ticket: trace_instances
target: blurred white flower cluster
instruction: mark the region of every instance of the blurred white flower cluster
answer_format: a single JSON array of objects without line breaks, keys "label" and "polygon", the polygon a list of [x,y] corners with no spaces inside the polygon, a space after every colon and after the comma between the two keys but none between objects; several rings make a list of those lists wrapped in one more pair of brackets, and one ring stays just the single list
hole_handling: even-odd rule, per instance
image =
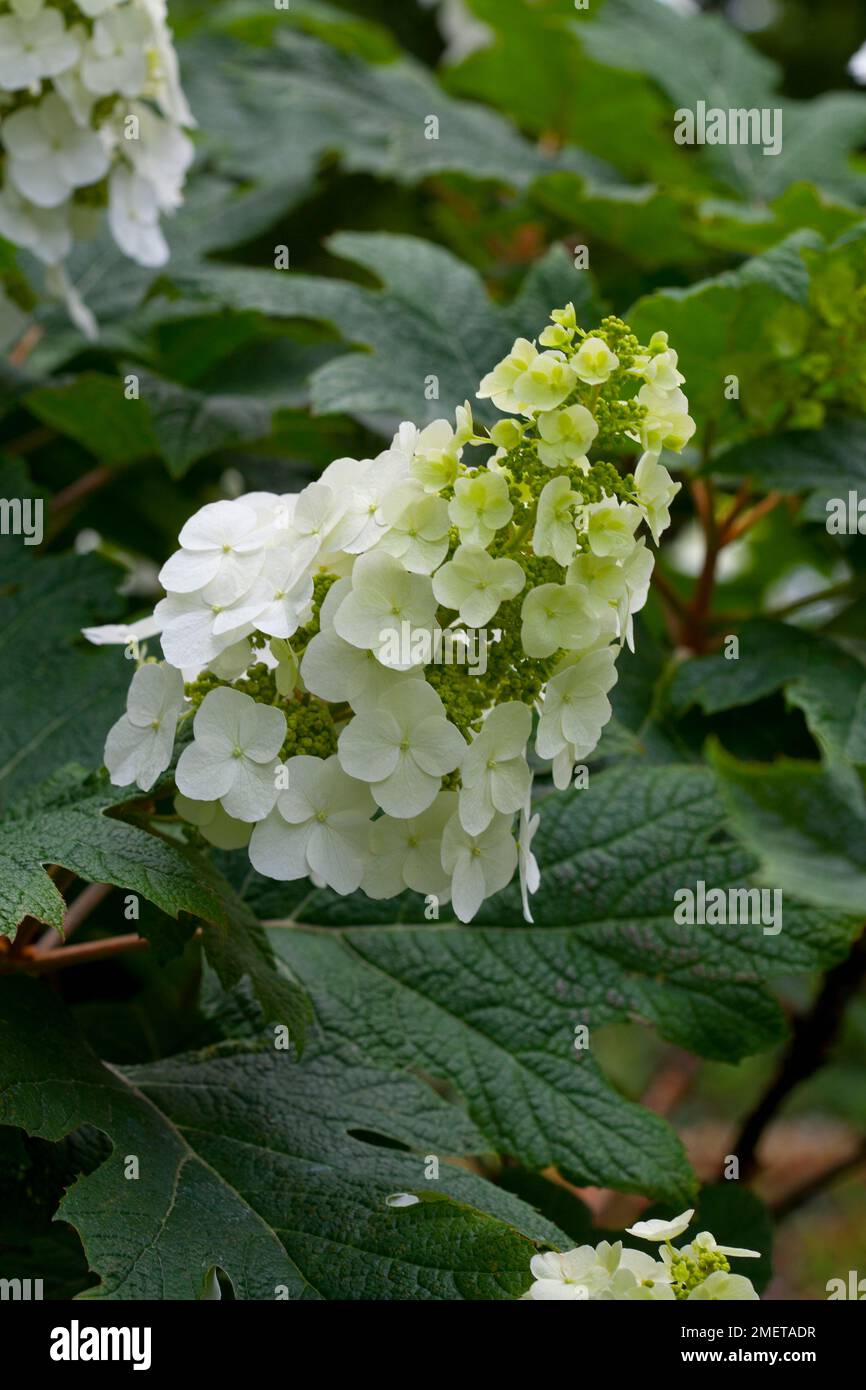
[{"label": "blurred white flower cluster", "polygon": [[[519,871],[525,917],[540,874],[532,849],[530,743],[536,760],[550,761],[556,787],[569,787],[575,765],[591,755],[609,718],[618,651],[632,640],[632,618],[646,600],[653,560],[640,524],[658,541],[678,487],[657,457],[663,443],[681,448],[689,432],[676,356],[660,333],[644,348],[619,319],[606,319],[591,335],[579,330],[570,304],[554,313],[537,346],[523,339],[483,380],[478,393],[511,414],[488,431],[476,429],[468,402],[457,411],[456,426],[439,419],[422,430],[404,423],[388,448],[373,460],[338,459],[299,494],[255,493],[206,505],[181,529],[179,548],[159,574],[166,593],[151,619],[133,629],[91,630],[92,640],[143,640],[160,632],[165,662],[141,659],[125,714],[109,733],[105,756],[113,781],[149,789],[170,762],[178,721],[192,720],[192,735],[176,762],[177,810],[205,839],[224,847],[248,845],[252,866],[272,879],[312,878],[344,895],[359,889],[379,900],[413,889],[467,921]],[[644,445],[633,474],[605,459],[633,456]],[[651,411],[640,397],[648,385],[653,393]]]},{"label": "blurred white flower cluster", "polygon": [[79,326],[92,335],[94,322],[70,285],[63,266],[75,240],[93,234],[106,212],[112,236],[125,255],[148,268],[162,265],[169,257],[159,218],[177,209],[194,148],[182,128],[195,125],[181,88],[164,0],[0,0],[0,153],[3,159],[0,192],[0,235],[36,256],[48,269],[48,286],[65,298]]},{"label": "blurred white flower cluster", "polygon": [[693,1208],[670,1221],[652,1219],[627,1228],[627,1233],[641,1240],[660,1243],[660,1260],[641,1250],[624,1248],[622,1242],[601,1242],[595,1247],[585,1245],[563,1253],[550,1252],[534,1256],[530,1263],[534,1281],[523,1298],[534,1301],[715,1301],[758,1300],[758,1295],[748,1277],[730,1272],[729,1258],[760,1258],[760,1251],[718,1245],[712,1233],[702,1232],[686,1245],[674,1249],[672,1241],[684,1232],[694,1216]]}]

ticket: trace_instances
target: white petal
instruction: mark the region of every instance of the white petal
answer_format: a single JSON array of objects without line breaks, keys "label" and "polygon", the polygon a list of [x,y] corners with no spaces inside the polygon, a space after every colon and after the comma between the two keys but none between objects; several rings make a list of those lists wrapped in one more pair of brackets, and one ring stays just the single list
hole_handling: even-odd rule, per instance
[{"label": "white petal", "polygon": [[343,730],[338,740],[338,755],[341,767],[351,776],[369,782],[380,781],[389,776],[396,770],[400,757],[401,730],[395,718],[384,709],[355,717]]},{"label": "white petal", "polygon": [[265,876],[282,881],[293,880],[307,876],[308,870],[305,850],[310,831],[309,825],[298,827],[288,825],[275,809],[267,818],[255,826],[249,845],[249,855],[252,867]]},{"label": "white petal", "polygon": [[367,831],[359,827],[352,830],[337,830],[330,825],[314,822],[307,847],[307,855],[310,866],[327,884],[337,892],[344,895],[354,892],[360,885],[363,877],[366,855]]},{"label": "white petal", "polygon": [[417,815],[432,804],[441,787],[440,778],[429,775],[419,768],[411,756],[404,753],[400,755],[397,767],[385,780],[372,784],[371,789],[377,804],[389,814],[401,819]]},{"label": "white petal", "polygon": [[219,798],[225,810],[230,816],[245,822],[257,822],[263,820],[275,806],[279,794],[276,784],[276,770],[280,764],[275,760],[270,764],[265,764],[243,757],[235,760],[237,769],[231,788]]},{"label": "white petal", "polygon": [[216,759],[196,741],[184,749],[179,758],[176,773],[176,784],[181,793],[193,800],[207,801],[221,798],[228,792],[234,780],[237,761],[230,757]]}]

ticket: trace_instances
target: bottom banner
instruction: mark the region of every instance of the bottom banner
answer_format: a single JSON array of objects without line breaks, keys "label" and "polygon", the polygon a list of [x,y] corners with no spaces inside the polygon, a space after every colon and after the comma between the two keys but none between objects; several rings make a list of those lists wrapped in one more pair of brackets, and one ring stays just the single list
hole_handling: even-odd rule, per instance
[{"label": "bottom banner", "polygon": [[[452,1304],[447,1314],[439,1303],[432,1325],[417,1305],[404,1307],[397,1332],[392,1307],[380,1329],[377,1317],[391,1305],[349,1302],[338,1305],[309,1301],[302,1307],[228,1301],[220,1303],[138,1302],[0,1303],[0,1331],[27,1350],[26,1367],[61,1377],[98,1374],[100,1369],[143,1374],[188,1371],[225,1377],[237,1356],[260,1374],[272,1363],[277,1367],[297,1366],[299,1353],[307,1352],[332,1372],[344,1355],[354,1374],[364,1365],[387,1376],[392,1353],[405,1365],[407,1332],[425,1340],[419,1350],[426,1376],[438,1366],[453,1373],[457,1356],[455,1344],[445,1333],[450,1325],[461,1337],[460,1347],[479,1348],[483,1336],[485,1366],[503,1352],[522,1351],[537,1364],[542,1346],[547,1360],[559,1338],[569,1338],[569,1356],[605,1358],[619,1379],[628,1371],[663,1373],[676,1366],[728,1365],[811,1366],[825,1373],[851,1366],[855,1339],[863,1331],[863,1316],[836,1302],[698,1302],[631,1304],[597,1302],[593,1309],[579,1307],[561,1324],[527,1306],[518,1325],[510,1318],[502,1324],[503,1304]],[[335,1315],[339,1321],[339,1337],[334,1338]]]}]

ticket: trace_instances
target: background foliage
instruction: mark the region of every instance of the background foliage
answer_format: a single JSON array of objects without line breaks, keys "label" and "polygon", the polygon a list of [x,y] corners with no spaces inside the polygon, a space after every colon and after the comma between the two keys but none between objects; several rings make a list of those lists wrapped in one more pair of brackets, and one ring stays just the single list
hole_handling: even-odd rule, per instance
[{"label": "background foliage", "polygon": [[[774,1296],[816,1297],[862,1253],[866,1206],[855,1176],[865,1160],[866,914],[866,541],[826,532],[826,501],[863,485],[866,430],[866,102],[844,71],[862,35],[862,6],[789,1],[682,15],[655,0],[607,0],[577,12],[570,0],[474,0],[442,6],[397,0],[294,0],[286,12],[247,0],[172,0],[185,86],[200,127],[186,206],[168,227],[173,261],[159,273],[132,266],[105,240],[78,249],[70,270],[102,326],[91,345],[39,293],[39,268],[0,246],[10,313],[1,379],[0,494],[44,498],[49,524],[40,550],[0,540],[0,1277],[44,1277],[47,1296],[198,1298],[216,1267],[226,1297],[504,1298],[522,1294],[538,1242],[564,1247],[633,1218],[650,1201],[666,1214],[691,1204],[724,1241],[763,1250],[757,1282]],[[108,788],[99,769],[105,732],[120,710],[129,672],[117,649],[89,648],[79,629],[135,616],[153,604],[157,570],[193,508],[246,489],[295,490],[336,456],[374,454],[399,421],[450,414],[518,335],[534,335],[552,307],[572,299],[583,321],[616,311],[645,339],[663,326],[678,349],[697,430],[635,655],[622,654],[614,711],[584,789],[550,797],[538,839],[544,881],[529,929],[510,887],[470,926],[424,922],[417,897],[381,904],[258,879],[241,858],[184,846],[170,817],[169,782],[144,799]],[[673,890],[697,882],[782,887],[785,928],[775,937],[748,926],[676,927]],[[696,102],[784,109],[784,152],[674,144],[673,110]],[[65,922],[74,943],[46,952],[42,933]],[[741,1181],[719,1181],[727,1154],[740,1157]],[[384,1198],[408,1189],[424,1200],[401,1211]],[[588,1052],[571,1045],[579,1023],[592,1029]],[[140,400],[124,399],[128,373],[141,380]],[[424,1180],[427,1155],[441,1158],[438,1181]],[[127,1155],[140,1157],[139,1181],[124,1178]],[[288,247],[290,270],[274,270],[275,247]],[[292,1048],[273,1047],[278,1026],[290,1028]],[[439,377],[440,401],[425,399],[428,375]],[[439,117],[439,140],[424,139],[427,116]]]}]

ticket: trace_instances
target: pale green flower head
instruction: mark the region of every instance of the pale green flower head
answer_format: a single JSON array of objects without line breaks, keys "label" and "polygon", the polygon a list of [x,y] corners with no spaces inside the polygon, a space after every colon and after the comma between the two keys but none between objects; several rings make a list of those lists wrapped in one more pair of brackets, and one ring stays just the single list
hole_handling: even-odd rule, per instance
[{"label": "pale green flower head", "polygon": [[537,425],[540,438],[538,453],[542,463],[551,469],[574,465],[585,471],[589,468],[588,452],[598,433],[598,425],[591,413],[585,406],[579,404],[538,416]]},{"label": "pale green flower head", "polygon": [[426,575],[409,573],[398,559],[381,551],[374,551],[361,556],[353,566],[351,590],[343,599],[334,616],[334,628],[338,636],[351,645],[376,652],[385,664],[392,664],[397,669],[417,664],[409,655],[406,660],[389,661],[383,643],[383,635],[408,623],[410,632],[416,629],[431,631],[434,624],[435,606],[431,581]]},{"label": "pale green flower head", "polygon": [[697,425],[688,413],[688,400],[679,388],[671,390],[662,390],[653,385],[645,384],[638,393],[637,400],[647,411],[641,430],[641,442],[645,450],[657,454],[665,447],[679,453],[693,436]]},{"label": "pale green flower head", "polygon": [[602,338],[594,336],[584,338],[572,361],[572,367],[579,380],[590,385],[600,385],[606,382],[619,365],[619,359]]},{"label": "pale green flower head", "polygon": [[545,485],[539,497],[535,529],[532,538],[532,548],[538,557],[551,556],[562,566],[567,566],[574,555],[577,545],[577,533],[575,527],[575,510],[583,501],[582,495],[571,488],[569,478],[564,475],[558,475]]},{"label": "pale green flower head", "polygon": [[662,533],[670,524],[670,504],[681,488],[682,484],[674,481],[666,468],[658,462],[657,456],[649,451],[642,456],[634,473],[638,501],[646,516],[654,541],[658,544]]},{"label": "pale green flower head", "polygon": [[519,413],[527,415],[555,409],[570,395],[576,385],[577,377],[574,370],[562,352],[549,350],[538,354],[513,387],[513,395],[519,402]]},{"label": "pale green flower head", "polygon": [[418,490],[418,484],[408,483],[397,487],[383,502],[380,510],[382,518],[388,528],[378,544],[380,549],[398,558],[409,573],[429,575],[441,564],[448,549],[449,512],[447,503],[442,498]]},{"label": "pale green flower head", "polygon": [[514,419],[503,419],[492,426],[489,432],[490,439],[498,448],[508,451],[518,447],[521,443],[528,424]]},{"label": "pale green flower head", "polygon": [[513,390],[516,384],[539,355],[534,343],[524,339],[517,339],[508,355],[483,377],[476,395],[480,399],[490,398],[498,409],[504,412],[521,413],[519,397],[515,396]]},{"label": "pale green flower head", "polygon": [[460,545],[451,559],[439,569],[433,579],[433,589],[436,600],[446,607],[457,611],[460,621],[473,628],[482,627],[493,618],[501,603],[516,596],[525,586],[525,573],[515,560],[504,557],[494,559],[483,547],[475,545]]},{"label": "pale green flower head", "polygon": [[434,421],[419,433],[416,440],[410,470],[412,475],[428,491],[437,492],[452,485],[458,473],[463,445],[473,438],[474,432],[471,410],[468,402],[462,407],[458,407],[456,413],[457,428],[453,428],[447,420],[442,419]]},{"label": "pale green flower head", "polygon": [[575,651],[590,646],[599,634],[600,622],[597,610],[585,591],[562,584],[549,583],[536,587],[525,598],[521,613],[522,624],[521,639],[524,651],[528,656],[541,658],[550,656],[560,649]]},{"label": "pale green flower head", "polygon": [[622,560],[628,557],[635,545],[635,532],[641,520],[641,510],[636,506],[611,497],[586,506],[587,533],[589,545],[593,554],[600,557],[610,557]]},{"label": "pale green flower head", "polygon": [[488,470],[480,470],[475,476],[461,478],[455,483],[454,496],[448,506],[448,514],[454,525],[458,527],[462,542],[486,547],[493,539],[496,533],[509,522],[513,514],[513,506],[509,498],[507,481],[501,474]]}]

